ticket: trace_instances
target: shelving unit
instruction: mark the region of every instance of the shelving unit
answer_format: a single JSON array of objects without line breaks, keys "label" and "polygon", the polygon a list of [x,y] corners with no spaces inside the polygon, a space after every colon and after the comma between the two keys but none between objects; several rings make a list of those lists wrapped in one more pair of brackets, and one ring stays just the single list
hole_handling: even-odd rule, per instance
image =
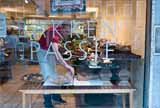
[{"label": "shelving unit", "polygon": [[0,84],[2,84],[6,82],[7,81],[12,78],[12,74],[11,70],[12,72],[11,66],[11,62],[9,61],[1,61],[0,64]]},{"label": "shelving unit", "polygon": [[13,56],[12,52],[13,54],[12,49],[10,49],[2,48],[0,45],[0,85],[3,84],[12,78],[12,63],[13,61],[11,59]]},{"label": "shelving unit", "polygon": [[91,38],[96,36],[96,21],[92,20],[94,21],[88,21],[88,30],[87,28],[88,33],[88,37],[92,37]]},{"label": "shelving unit", "polygon": [[[46,19],[37,19],[39,20],[35,19],[37,20],[33,19],[26,19],[25,24],[25,26],[26,36],[31,38],[33,40],[38,40],[43,32],[48,26],[48,25],[52,24],[52,20]],[[73,27],[77,27],[77,26],[81,27],[85,27],[83,28],[76,29],[76,32],[83,34],[85,33],[86,35],[89,31],[89,35],[92,36],[96,36],[96,21],[88,22],[86,21],[88,20],[77,20],[73,21]],[[89,26],[86,25],[89,24]]]},{"label": "shelving unit", "polygon": [[46,20],[40,19],[36,20],[38,19],[35,20],[33,19],[26,19],[25,24],[25,29],[27,38],[28,37],[32,40],[39,40],[40,37],[43,32],[48,26],[50,23],[51,25],[51,20]]}]

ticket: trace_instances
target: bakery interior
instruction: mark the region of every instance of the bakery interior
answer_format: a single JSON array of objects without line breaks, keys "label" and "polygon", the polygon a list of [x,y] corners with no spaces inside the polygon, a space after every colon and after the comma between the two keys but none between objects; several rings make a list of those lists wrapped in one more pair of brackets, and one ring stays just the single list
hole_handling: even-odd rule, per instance
[{"label": "bakery interior", "polygon": [[[102,81],[105,84],[110,84],[113,86],[133,86],[136,90],[134,93],[134,104],[135,108],[142,108],[143,104],[144,65],[145,51],[146,4],[146,0],[85,0],[85,12],[58,13],[54,14],[50,11],[50,5],[52,0],[0,0],[0,13],[6,16],[6,29],[7,35],[4,39],[0,37],[0,101],[0,106],[4,106],[1,108],[21,108],[21,97],[18,91],[21,86],[26,82],[41,82],[43,79],[40,73],[39,65],[37,60],[36,53],[31,54],[31,47],[28,43],[31,41],[38,41],[46,28],[52,24],[58,24],[62,22],[70,26],[73,30],[67,39],[70,43],[66,46],[72,52],[72,56],[66,52],[63,45],[65,44],[66,40],[60,42],[62,43],[60,51],[64,58],[68,59],[67,62],[74,67],[75,71],[74,77],[79,81],[98,80]],[[122,104],[120,94],[94,94],[92,95],[86,94],[84,95],[64,95],[63,98],[67,99],[68,106],[66,108],[102,108],[107,106],[110,108],[121,108]],[[43,108],[43,99],[41,95],[39,96],[34,96],[34,101],[33,108]],[[62,65],[57,64],[57,72],[63,76],[67,72]],[[59,84],[64,81],[64,79],[59,79]],[[93,98],[97,98],[96,102],[91,99]],[[62,105],[57,108],[64,108]],[[107,48],[109,52],[105,52]],[[126,99],[128,102],[128,95]]]}]

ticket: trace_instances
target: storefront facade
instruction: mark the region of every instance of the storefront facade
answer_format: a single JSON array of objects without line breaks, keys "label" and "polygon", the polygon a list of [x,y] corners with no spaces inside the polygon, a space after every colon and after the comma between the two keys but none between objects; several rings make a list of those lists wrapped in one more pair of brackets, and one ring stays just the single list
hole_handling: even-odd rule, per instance
[{"label": "storefront facade", "polygon": [[[160,51],[158,42],[160,33],[160,29],[159,25],[160,23],[158,11],[160,8],[160,1],[156,0],[93,0],[77,0],[75,3],[74,0],[69,1],[65,1],[48,0],[44,1],[34,0],[26,0],[17,2],[18,5],[14,4],[15,12],[6,10],[6,4],[10,7],[12,7],[11,1],[5,2],[5,0],[0,0],[2,3],[0,10],[7,18],[7,27],[13,30],[11,34],[16,36],[19,41],[16,45],[17,48],[15,52],[13,64],[18,61],[23,64],[29,67],[28,63],[31,64],[37,63],[36,51],[32,45],[40,39],[40,37],[49,25],[57,26],[60,22],[70,26],[69,30],[70,30],[69,40],[65,41],[62,41],[62,45],[69,53],[63,55],[68,62],[75,66],[77,77],[80,81],[91,80],[98,78],[94,73],[98,73],[102,81],[107,81],[110,75],[112,84],[117,86],[120,81],[127,79],[127,83],[125,82],[118,86],[123,86],[126,84],[131,83],[136,90],[134,93],[134,100],[133,102],[134,108],[159,108],[160,93],[158,91],[160,88],[159,73],[159,69],[158,65],[160,61],[159,54],[160,56]],[[119,107],[123,103],[115,103],[120,99],[120,95],[114,95],[108,97],[114,101],[111,101],[111,106],[115,104]],[[24,7],[15,8],[22,4]],[[126,97],[127,102],[126,105],[128,105],[128,96]],[[24,12],[18,12],[20,8]],[[104,65],[99,59],[106,63]],[[25,8],[31,6],[28,10]],[[14,29],[13,25],[18,27]],[[30,46],[27,42],[31,42]],[[105,58],[107,62],[102,60]],[[67,44],[71,46],[64,46]],[[85,100],[92,98],[90,97]],[[103,46],[99,45],[103,44]]]},{"label": "storefront facade", "polygon": [[158,40],[159,35],[157,29],[160,23],[159,17],[160,19],[159,13],[158,11],[160,7],[160,1],[158,0],[148,0],[148,7],[147,14],[148,12],[147,18],[147,22],[148,28],[147,26],[146,33],[147,39],[146,43],[149,43],[147,44],[146,45],[146,49],[149,49],[147,50],[146,51],[146,56],[145,73],[145,85],[144,92],[145,90],[144,101],[144,108],[158,108],[160,107],[159,100],[159,92],[158,92],[160,88],[159,87],[160,83],[159,82],[159,67],[158,65],[160,60],[158,50],[160,45],[157,44],[159,39]]}]

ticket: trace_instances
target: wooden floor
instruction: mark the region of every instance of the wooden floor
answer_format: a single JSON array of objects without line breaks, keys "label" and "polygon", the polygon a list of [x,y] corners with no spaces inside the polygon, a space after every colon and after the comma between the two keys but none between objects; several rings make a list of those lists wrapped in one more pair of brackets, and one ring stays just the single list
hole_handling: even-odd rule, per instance
[{"label": "wooden floor", "polygon": [[[22,108],[21,101],[21,96],[20,92],[18,92],[19,89],[22,85],[24,83],[21,79],[22,76],[29,73],[35,73],[39,72],[39,66],[37,65],[14,65],[12,69],[13,79],[2,85],[0,85],[0,108]],[[71,95],[67,95],[63,96],[62,94],[62,97],[67,101],[67,105],[57,105],[56,108],[103,108],[102,106],[98,107],[90,106],[81,105],[77,105],[75,101],[75,96]],[[40,95],[36,95],[32,97],[34,98],[33,99],[32,108],[43,108],[43,97]],[[109,108],[119,108],[117,107],[106,107]]]}]

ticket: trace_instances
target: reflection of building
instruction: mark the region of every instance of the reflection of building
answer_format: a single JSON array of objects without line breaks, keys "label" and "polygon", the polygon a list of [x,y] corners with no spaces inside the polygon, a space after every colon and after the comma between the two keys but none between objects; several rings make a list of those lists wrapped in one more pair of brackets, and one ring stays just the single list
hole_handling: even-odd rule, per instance
[{"label": "reflection of building", "polygon": [[155,53],[160,53],[160,47],[158,43],[160,39],[160,26],[154,26],[154,30],[155,42]]}]

